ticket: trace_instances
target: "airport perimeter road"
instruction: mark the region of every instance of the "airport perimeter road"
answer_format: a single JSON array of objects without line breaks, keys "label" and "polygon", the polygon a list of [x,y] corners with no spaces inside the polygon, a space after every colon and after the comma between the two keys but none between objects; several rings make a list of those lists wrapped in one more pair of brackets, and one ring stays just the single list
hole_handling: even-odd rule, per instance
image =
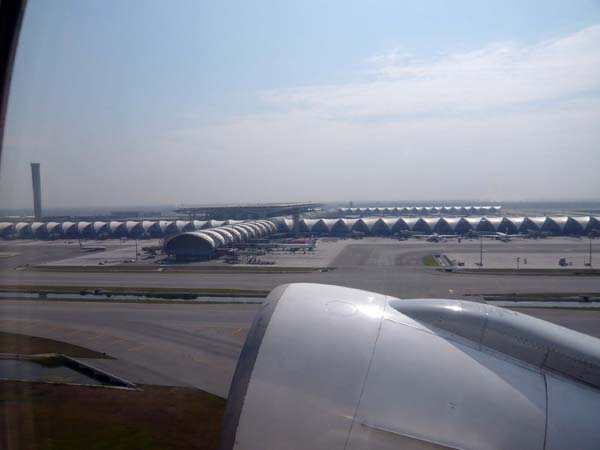
[{"label": "airport perimeter road", "polygon": [[141,383],[196,387],[226,398],[241,346],[259,305],[138,304],[90,302],[57,302],[18,300],[1,300],[0,305],[0,331],[13,332],[65,341],[105,353],[116,358],[115,360],[87,360],[92,364],[132,381]]}]

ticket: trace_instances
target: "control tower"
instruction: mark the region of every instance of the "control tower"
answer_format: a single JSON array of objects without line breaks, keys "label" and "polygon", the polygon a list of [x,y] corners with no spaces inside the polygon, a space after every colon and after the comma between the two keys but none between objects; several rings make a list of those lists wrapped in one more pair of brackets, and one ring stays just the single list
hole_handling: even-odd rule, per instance
[{"label": "control tower", "polygon": [[40,163],[33,163],[32,161],[31,166],[32,182],[33,190],[34,212],[34,216],[37,221],[41,220],[42,216],[42,209],[41,186]]}]

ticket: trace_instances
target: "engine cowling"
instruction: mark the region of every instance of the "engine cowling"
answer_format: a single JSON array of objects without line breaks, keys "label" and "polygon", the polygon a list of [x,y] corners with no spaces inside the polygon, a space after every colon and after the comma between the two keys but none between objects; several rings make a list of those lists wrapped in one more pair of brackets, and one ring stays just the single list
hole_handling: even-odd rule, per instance
[{"label": "engine cowling", "polygon": [[222,430],[222,449],[485,449],[599,449],[600,442],[600,340],[515,312],[478,303],[439,299],[401,300],[374,293],[328,285],[291,284],[278,287],[268,297],[254,321],[241,354],[229,394]]}]

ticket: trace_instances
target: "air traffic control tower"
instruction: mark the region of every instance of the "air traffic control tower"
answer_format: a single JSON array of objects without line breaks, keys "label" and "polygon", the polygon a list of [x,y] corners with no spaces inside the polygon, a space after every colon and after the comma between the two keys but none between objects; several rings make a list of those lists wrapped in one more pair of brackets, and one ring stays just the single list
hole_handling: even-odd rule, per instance
[{"label": "air traffic control tower", "polygon": [[33,190],[34,214],[35,220],[41,220],[42,216],[41,186],[40,163],[33,163],[32,161],[31,166],[32,182]]}]

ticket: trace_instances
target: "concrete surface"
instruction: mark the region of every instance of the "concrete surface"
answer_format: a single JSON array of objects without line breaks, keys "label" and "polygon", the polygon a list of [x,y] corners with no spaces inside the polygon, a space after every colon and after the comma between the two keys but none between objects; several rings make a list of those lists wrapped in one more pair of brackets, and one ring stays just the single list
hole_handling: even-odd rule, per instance
[{"label": "concrete surface", "polygon": [[[326,272],[296,273],[159,273],[46,272],[14,269],[18,266],[76,258],[87,259],[76,243],[4,242],[0,244],[0,253],[17,255],[0,258],[0,285],[69,285],[89,288],[116,287],[271,289],[280,284],[292,282],[313,282],[346,286],[407,298],[425,298],[430,297],[476,299],[482,294],[545,292],[552,293],[600,293],[600,277],[486,275],[445,273],[421,264],[425,255],[445,253],[479,256],[479,241],[432,243],[414,240],[403,241],[381,238],[368,238],[360,240],[322,241],[319,247],[320,259],[336,269]],[[102,368],[135,382],[192,386],[225,396],[247,330],[258,305],[227,305],[127,304],[92,302],[60,302],[0,300],[0,329],[62,340],[108,353],[118,359],[99,362]],[[562,253],[584,254],[589,244],[586,240],[558,238],[507,242],[491,241],[484,243],[487,255],[520,255],[527,254],[554,255]],[[518,310],[600,337],[600,311]],[[291,254],[284,257],[307,262],[311,257]],[[115,250],[131,247],[131,243],[115,244]],[[93,257],[106,257],[100,252]]]},{"label": "concrete surface", "polygon": [[[560,258],[565,258],[570,265],[563,268],[585,268],[589,260],[589,240],[561,237],[536,240],[513,240],[507,243],[485,240],[483,242],[483,268],[502,268],[517,269],[517,258],[519,258],[519,267],[531,269],[557,269],[562,268],[558,264]],[[452,251],[444,253],[451,259],[464,262],[466,268],[477,268],[480,261],[479,245],[472,241],[467,241],[467,251]],[[600,251],[600,247],[597,240],[593,240],[592,264],[594,260],[594,251]],[[596,259],[596,265],[600,268],[600,254]],[[474,243],[477,248],[473,249]]]},{"label": "concrete surface", "polygon": [[220,396],[226,396],[241,347],[258,305],[160,305],[89,302],[58,302],[15,300],[1,300],[0,305],[0,330],[54,339],[64,341],[109,354],[117,360],[94,360],[93,364],[118,376],[133,382],[197,387]]},{"label": "concrete surface", "polygon": [[[339,285],[380,292],[399,297],[439,297],[462,298],[466,295],[504,293],[557,292],[581,293],[600,292],[600,277],[563,276],[555,277],[548,275],[541,276],[461,274],[444,273],[422,265],[422,257],[435,253],[479,255],[479,241],[430,243],[415,240],[403,241],[381,238],[369,238],[360,240],[346,240],[328,243],[321,242],[321,250],[331,246],[330,256],[337,253],[329,265],[335,269],[328,272],[293,273],[187,273],[153,272],[149,273],[53,272],[14,270],[17,263],[35,263],[39,258],[45,261],[62,258],[60,252],[51,247],[40,247],[39,255],[33,246],[17,257],[0,259],[0,285],[71,285],[89,288],[107,287],[202,288],[269,290],[280,284],[292,282],[314,282]],[[499,254],[553,254],[567,252],[582,253],[588,244],[585,240],[559,238],[555,239],[513,241],[506,243],[491,241],[486,244],[486,255]],[[17,251],[9,244],[0,245],[0,251],[10,252]]]},{"label": "concrete surface", "polygon": [[[97,241],[93,240],[86,241],[82,241],[82,245],[99,246],[103,246],[107,249],[103,251],[86,251],[79,249],[79,243],[76,241],[70,244],[65,244],[69,247],[75,247],[79,252],[73,257],[45,262],[44,265],[73,266],[96,266],[101,263],[109,265],[119,264],[128,261],[136,260],[136,244],[135,240],[127,240],[122,241],[113,239]],[[137,246],[138,259],[140,260],[145,256],[142,247],[149,246],[155,246],[159,244],[159,239],[139,240]]]},{"label": "concrete surface", "polygon": [[[133,382],[140,383],[196,387],[223,397],[227,395],[237,360],[247,332],[259,305],[198,305],[164,304],[157,305],[91,302],[74,302],[11,300],[1,300],[0,305],[0,331],[14,332],[64,341],[109,354],[117,360],[89,360],[93,365]],[[518,307],[517,311],[535,316],[600,338],[600,311],[549,310]]]}]

